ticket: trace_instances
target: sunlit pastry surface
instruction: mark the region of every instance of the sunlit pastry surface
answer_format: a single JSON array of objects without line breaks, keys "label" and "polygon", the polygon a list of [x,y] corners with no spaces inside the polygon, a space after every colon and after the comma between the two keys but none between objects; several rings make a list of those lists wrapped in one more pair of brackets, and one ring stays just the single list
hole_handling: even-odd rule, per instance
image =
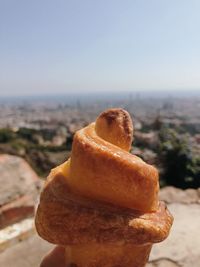
[{"label": "sunlit pastry surface", "polygon": [[[146,263],[152,244],[163,240],[168,236],[173,220],[164,203],[158,202],[158,194],[159,186],[157,169],[146,163],[138,157],[129,153],[132,144],[133,128],[132,121],[129,114],[122,109],[110,109],[101,113],[95,122],[80,130],[74,135],[71,158],[61,165],[52,170],[47,180],[41,196],[36,216],[36,227],[39,234],[45,239],[52,243],[66,246],[66,255],[79,267],[123,266],[142,267]],[[91,255],[90,260],[85,257],[87,253]]]}]

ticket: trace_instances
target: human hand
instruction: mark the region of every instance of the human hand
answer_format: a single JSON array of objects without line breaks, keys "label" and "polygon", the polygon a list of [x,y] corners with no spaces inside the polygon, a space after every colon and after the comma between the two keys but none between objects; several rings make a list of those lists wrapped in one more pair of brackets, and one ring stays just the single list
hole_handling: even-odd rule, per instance
[{"label": "human hand", "polygon": [[40,265],[40,267],[67,267],[65,257],[65,248],[60,246],[56,246],[54,249],[45,256]]}]

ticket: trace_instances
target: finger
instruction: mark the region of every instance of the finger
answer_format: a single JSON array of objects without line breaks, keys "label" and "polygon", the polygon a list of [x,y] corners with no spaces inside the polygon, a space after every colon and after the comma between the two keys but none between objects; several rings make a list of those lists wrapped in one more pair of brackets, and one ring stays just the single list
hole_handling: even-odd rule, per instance
[{"label": "finger", "polygon": [[45,256],[40,265],[40,267],[67,267],[65,261],[65,248],[60,246],[56,246],[50,253]]}]

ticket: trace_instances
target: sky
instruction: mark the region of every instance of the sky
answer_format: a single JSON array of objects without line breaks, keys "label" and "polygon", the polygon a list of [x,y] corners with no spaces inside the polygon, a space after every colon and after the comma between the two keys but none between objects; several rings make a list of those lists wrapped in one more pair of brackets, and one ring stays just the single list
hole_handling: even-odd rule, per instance
[{"label": "sky", "polygon": [[200,90],[200,18],[199,14],[200,6],[200,0],[98,0],[0,0],[0,96],[7,96],[29,94],[48,94],[89,92],[96,91],[101,92],[126,90],[131,91],[138,90]]}]

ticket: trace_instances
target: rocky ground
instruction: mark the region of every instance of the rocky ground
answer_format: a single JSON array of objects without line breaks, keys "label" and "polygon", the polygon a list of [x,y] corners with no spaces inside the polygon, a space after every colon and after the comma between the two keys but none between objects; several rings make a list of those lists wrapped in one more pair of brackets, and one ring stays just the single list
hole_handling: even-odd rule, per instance
[{"label": "rocky ground", "polygon": [[198,267],[200,260],[200,240],[199,236],[200,222],[200,190],[189,189],[185,191],[171,187],[167,187],[162,189],[160,194],[160,198],[164,200],[168,203],[168,207],[173,215],[174,217],[174,222],[169,238],[162,243],[154,245],[150,258],[150,263],[146,267]]},{"label": "rocky ground", "polygon": [[[200,240],[199,236],[200,222],[200,189],[197,190],[189,189],[185,191],[171,187],[166,187],[160,191],[160,198],[168,203],[168,207],[174,217],[174,223],[169,238],[162,243],[154,245],[147,267],[200,267]],[[1,182],[0,193],[1,197],[0,216],[0,223],[9,225],[8,219],[17,220],[20,210],[25,211],[19,207],[26,207],[26,201],[21,201],[19,205],[19,199],[24,199],[24,196],[29,195],[26,189],[35,186],[36,190],[38,185],[37,179],[32,171],[23,160],[20,160],[15,157],[12,158],[5,156],[0,158],[0,163],[7,167],[1,169]],[[53,246],[38,237],[34,230],[31,236],[20,242],[13,244],[1,253],[0,251],[0,266],[9,267],[29,267],[38,266],[42,258]],[[28,205],[31,208],[29,213],[23,213],[23,219],[33,213],[35,194],[35,192]],[[16,181],[12,184],[11,177],[4,170],[9,168],[12,170],[12,176],[18,177]],[[6,189],[5,179],[9,181],[15,188]],[[9,196],[6,192],[14,192],[11,190],[15,190],[16,195]],[[23,183],[23,186],[19,188],[19,183]],[[29,180],[25,178],[29,176]],[[9,200],[12,205],[9,205]],[[25,169],[27,175],[25,175]]]},{"label": "rocky ground", "polygon": [[38,197],[39,192],[41,185],[41,181],[33,170],[26,161],[19,157],[5,154],[1,154],[0,157],[0,213],[0,229],[21,220],[34,215],[34,210],[36,201]]}]

